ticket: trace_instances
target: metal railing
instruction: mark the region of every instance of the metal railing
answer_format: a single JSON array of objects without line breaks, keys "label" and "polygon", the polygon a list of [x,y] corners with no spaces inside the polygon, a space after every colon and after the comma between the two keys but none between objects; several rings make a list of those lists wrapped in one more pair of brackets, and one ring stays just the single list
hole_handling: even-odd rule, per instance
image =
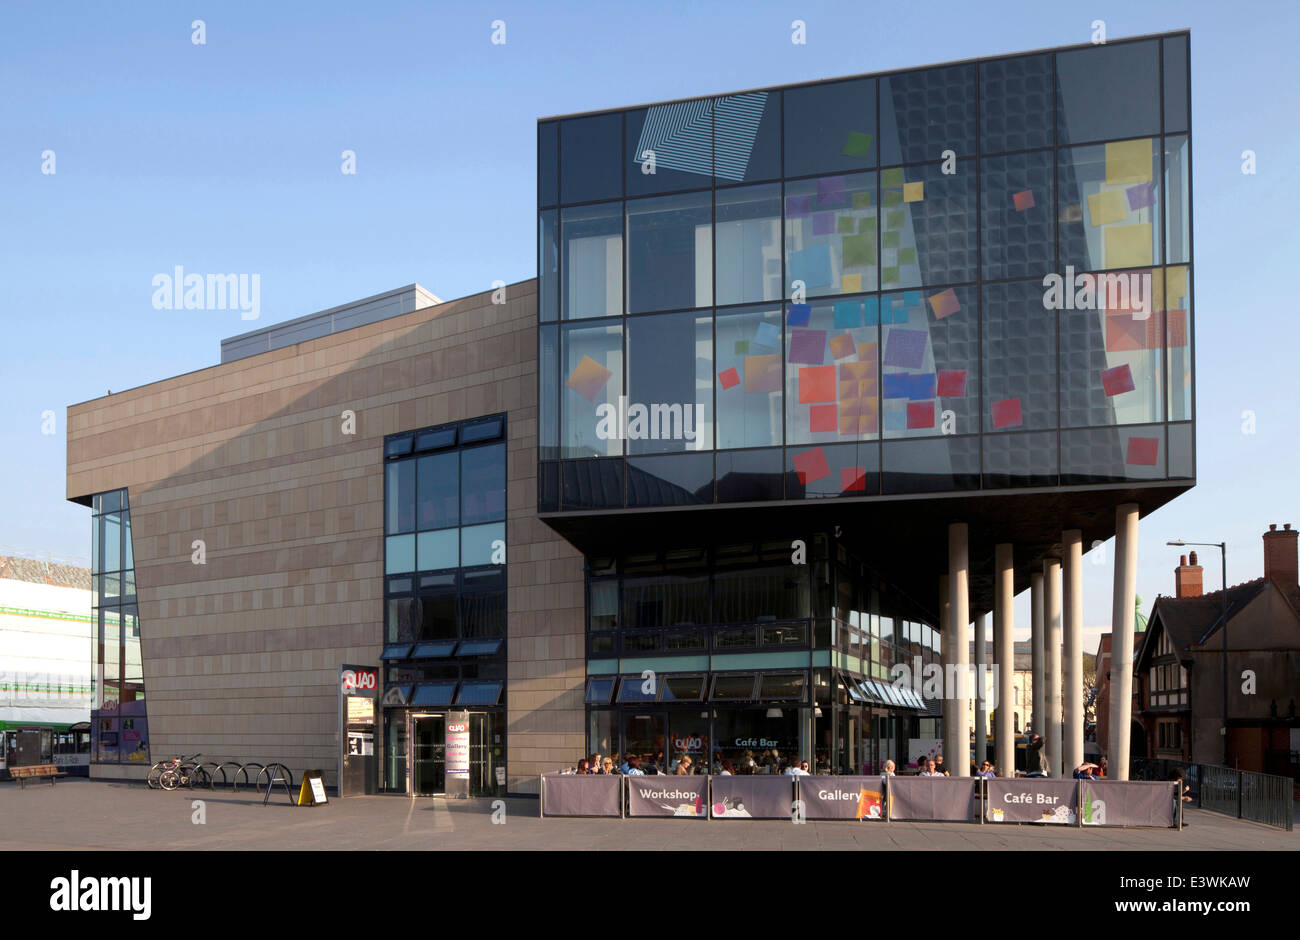
[{"label": "metal railing", "polygon": [[1293,800],[1294,781],[1286,777],[1211,765],[1198,765],[1200,773],[1200,808],[1286,830],[1292,832],[1294,819]]}]

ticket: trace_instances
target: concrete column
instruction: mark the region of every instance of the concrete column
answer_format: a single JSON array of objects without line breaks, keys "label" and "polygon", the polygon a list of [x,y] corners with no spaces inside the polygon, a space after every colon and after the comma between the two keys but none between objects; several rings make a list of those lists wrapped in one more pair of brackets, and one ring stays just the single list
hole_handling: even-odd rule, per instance
[{"label": "concrete column", "polygon": [[[941,638],[940,665],[943,675],[947,675],[950,663],[955,665],[953,641],[950,625],[951,607],[949,597],[950,579],[946,573],[939,578],[939,627]],[[946,682],[941,682],[940,712],[941,716],[941,740],[946,744],[953,723],[952,712],[952,700],[946,693]]]},{"label": "concrete column", "polygon": [[1014,672],[1013,605],[1014,583],[1013,547],[1009,542],[995,546],[994,601],[994,664],[997,675],[997,697],[995,705],[997,718],[995,765],[1000,776],[1014,776]]},{"label": "concrete column", "polygon": [[974,720],[974,759],[977,767],[987,756],[987,742],[988,724],[987,720],[986,679],[987,656],[986,652],[987,632],[987,613],[979,613],[975,619],[974,642],[975,709]]},{"label": "concrete column", "polygon": [[1061,762],[1062,721],[1061,710],[1062,688],[1061,649],[1061,566],[1058,558],[1046,558],[1044,562],[1044,701],[1045,715],[1044,748],[1049,764],[1049,777],[1061,778]]},{"label": "concrete column", "polygon": [[[1032,652],[1031,675],[1031,714],[1027,724],[1040,734],[1045,736],[1046,728],[1043,693],[1044,669],[1043,576],[1040,571],[1031,572],[1030,604],[1031,612],[1031,648]],[[1034,771],[1038,768],[1030,766],[1029,771]]]},{"label": "concrete column", "polygon": [[1112,621],[1112,649],[1110,673],[1110,740],[1109,763],[1110,775],[1117,780],[1129,780],[1131,712],[1133,677],[1133,645],[1137,558],[1138,504],[1127,503],[1117,506],[1116,513],[1115,563]]},{"label": "concrete column", "polygon": [[1072,772],[1084,759],[1084,738],[1082,646],[1083,608],[1082,577],[1082,532],[1073,528],[1063,533],[1063,641],[1064,645],[1063,692],[1063,771]]},{"label": "concrete column", "polygon": [[948,528],[950,625],[953,639],[953,661],[956,665],[955,682],[945,681],[945,694],[952,697],[952,723],[945,737],[945,764],[952,777],[970,777],[969,677],[970,655],[968,640],[969,611],[968,528],[965,523],[951,523]]}]

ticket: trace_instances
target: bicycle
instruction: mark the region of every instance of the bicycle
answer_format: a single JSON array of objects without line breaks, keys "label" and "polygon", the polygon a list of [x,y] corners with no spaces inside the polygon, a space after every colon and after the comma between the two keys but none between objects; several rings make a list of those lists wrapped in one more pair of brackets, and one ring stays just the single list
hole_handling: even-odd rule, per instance
[{"label": "bicycle", "polygon": [[181,757],[157,762],[151,767],[147,780],[149,788],[156,789],[174,790],[181,785],[191,784],[195,777],[206,775],[198,765],[197,760],[202,754],[196,754],[189,757]]}]

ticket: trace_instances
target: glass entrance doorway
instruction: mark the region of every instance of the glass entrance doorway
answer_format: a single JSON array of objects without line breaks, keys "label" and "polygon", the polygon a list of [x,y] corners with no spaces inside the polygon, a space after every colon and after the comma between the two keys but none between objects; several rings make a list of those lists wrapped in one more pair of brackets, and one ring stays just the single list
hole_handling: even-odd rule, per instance
[{"label": "glass entrance doorway", "polygon": [[444,715],[417,715],[412,718],[412,746],[413,794],[418,795],[444,794],[446,790],[445,746],[445,732]]}]

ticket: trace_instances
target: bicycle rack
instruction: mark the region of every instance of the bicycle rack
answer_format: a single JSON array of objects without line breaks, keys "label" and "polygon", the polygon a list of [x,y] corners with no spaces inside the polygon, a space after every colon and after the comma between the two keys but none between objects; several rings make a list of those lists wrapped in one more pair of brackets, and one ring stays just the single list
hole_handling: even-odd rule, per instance
[{"label": "bicycle rack", "polygon": [[[260,778],[260,772],[265,769],[263,764],[255,762],[251,762],[240,765],[239,769],[233,776],[233,787],[234,793],[238,791],[239,777],[242,773],[246,785],[252,785],[256,788],[258,779]],[[249,773],[250,768],[258,768],[258,775],[250,778]]]}]

